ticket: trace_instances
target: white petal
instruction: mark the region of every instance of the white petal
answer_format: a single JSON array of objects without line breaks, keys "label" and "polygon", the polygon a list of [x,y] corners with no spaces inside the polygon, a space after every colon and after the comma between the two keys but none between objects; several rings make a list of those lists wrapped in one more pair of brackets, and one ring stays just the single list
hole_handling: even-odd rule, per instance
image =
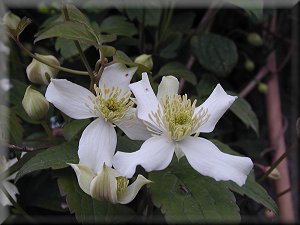
[{"label": "white petal", "polygon": [[112,124],[108,122],[101,118],[98,118],[89,125],[84,131],[80,139],[79,144],[79,148],[78,153],[80,161],[79,163],[87,166],[92,169],[95,173],[100,171],[104,162],[108,166],[112,166],[112,158],[115,151],[117,140],[117,136],[114,128]]},{"label": "white petal", "polygon": [[253,166],[253,164],[250,158],[231,155],[222,152],[211,142],[203,138],[195,137],[188,137],[181,142],[179,144],[187,159],[191,166],[197,171],[203,175],[211,177],[218,181],[221,180],[231,180],[241,186],[246,182],[247,176],[250,172]]},{"label": "white petal", "polygon": [[90,185],[92,180],[96,175],[90,168],[84,165],[76,164],[69,164],[74,170],[76,174],[78,182],[80,187],[86,194],[90,195]]},{"label": "white petal", "polygon": [[116,87],[118,87],[123,90],[123,93],[129,91],[129,89],[128,85],[129,85],[132,78],[137,69],[137,67],[129,68],[126,67],[126,65],[119,63],[115,63],[105,68],[102,74],[101,78],[99,82],[99,88],[103,88],[104,84],[107,88]]},{"label": "white petal", "polygon": [[[19,192],[16,186],[13,184],[9,182],[4,180],[4,181],[1,182],[6,191],[7,191],[12,198],[16,201],[16,195],[20,193]],[[0,190],[1,194],[0,195],[0,204],[4,206],[7,205],[12,205],[11,201],[8,199],[1,189]]]},{"label": "white petal", "polygon": [[164,76],[158,87],[157,98],[158,99],[164,101],[166,97],[167,96],[171,96],[169,97],[176,95],[174,94],[178,94],[179,84],[179,83],[177,78],[173,76]]},{"label": "white petal", "polygon": [[95,117],[95,113],[92,113],[90,109],[94,109],[94,105],[91,100],[95,98],[94,94],[87,89],[83,87],[68,81],[64,79],[51,79],[51,83],[49,84],[45,95],[46,99],[50,102],[57,108],[69,116],[75,119],[83,119],[88,118]]},{"label": "white petal", "polygon": [[104,199],[111,202],[115,204],[116,203],[118,202],[117,197],[117,181],[115,177],[115,172],[112,168],[108,167],[105,165],[103,165],[102,171],[92,180],[90,188],[90,192],[92,197],[99,200]]},{"label": "white petal", "polygon": [[133,108],[126,114],[127,115],[120,120],[114,123],[131,139],[134,140],[146,140],[151,137],[151,134],[147,129],[145,125],[142,121],[143,120],[138,119],[136,115],[136,110],[137,109]]},{"label": "white petal", "polygon": [[150,119],[149,116],[152,112],[156,112],[159,108],[159,102],[156,97],[150,84],[149,79],[147,73],[143,73],[142,76],[142,80],[131,84],[129,86],[136,98],[137,102],[138,118],[140,119],[148,122],[156,127]]},{"label": "white petal", "polygon": [[195,109],[195,111],[194,115],[199,112],[200,112],[203,107],[204,110],[208,109],[209,118],[207,122],[199,128],[196,132],[210,132],[214,130],[216,124],[223,115],[236,99],[238,97],[236,96],[232,96],[227,94],[221,86],[222,85],[218,84],[207,100],[201,105]]},{"label": "white petal", "polygon": [[144,185],[148,183],[149,183],[153,182],[147,179],[143,176],[142,175],[138,175],[138,176],[134,183],[133,183],[127,187],[126,191],[119,196],[118,201],[118,202],[122,204],[126,204],[132,201],[136,196],[139,191],[142,187]]},{"label": "white petal", "polygon": [[130,178],[134,175],[137,165],[140,165],[148,172],[155,170],[162,170],[166,168],[170,164],[172,157],[174,153],[175,145],[172,140],[162,136],[157,136],[149,139],[145,141],[141,147],[141,149],[135,152],[131,153],[120,152],[118,151],[115,155],[113,159],[113,164],[114,168],[118,171],[124,176]]}]

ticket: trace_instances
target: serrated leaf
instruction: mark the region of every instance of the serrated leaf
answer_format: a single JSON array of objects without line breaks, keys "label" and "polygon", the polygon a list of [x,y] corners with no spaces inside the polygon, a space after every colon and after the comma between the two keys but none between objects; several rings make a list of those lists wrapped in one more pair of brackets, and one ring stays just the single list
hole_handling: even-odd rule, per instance
[{"label": "serrated leaf", "polygon": [[84,119],[80,120],[73,120],[70,122],[64,125],[63,130],[64,128],[64,136],[67,141],[69,141],[75,137],[82,131],[83,131],[86,126],[90,123],[90,120],[88,119]]},{"label": "serrated leaf", "polygon": [[90,23],[88,18],[75,6],[71,4],[68,4],[67,7],[67,9],[70,20],[78,22],[83,24],[89,28],[90,30],[94,30],[93,29]]},{"label": "serrated leaf", "polygon": [[77,220],[83,223],[122,223],[130,221],[133,217],[133,211],[129,208],[125,206],[118,204],[114,205],[106,201],[98,201],[92,198],[88,195],[84,193],[81,189],[78,184],[77,179],[73,172],[68,171],[68,173],[64,173],[62,172],[58,174],[58,183],[60,190],[61,194],[66,197],[66,199],[70,212],[75,214]]},{"label": "serrated leaf", "polygon": [[88,27],[83,25],[80,23],[72,21],[63,21],[65,22],[60,22],[47,29],[45,29],[36,34],[37,38],[34,40],[34,44],[35,43],[41,40],[54,37],[59,37],[68,39],[81,41],[85,43],[97,46],[98,44],[97,36],[94,35]]},{"label": "serrated leaf", "polygon": [[244,123],[247,127],[251,127],[255,132],[258,136],[259,134],[259,124],[258,119],[251,106],[244,98],[240,97],[239,98],[235,100],[235,102],[231,105],[230,110]]},{"label": "serrated leaf", "polygon": [[39,153],[26,162],[18,172],[16,176],[15,181],[19,179],[23,176],[34,171],[51,168],[54,169],[59,169],[67,167],[69,165],[66,163],[78,163],[78,158],[77,151],[78,147],[77,143],[73,141],[74,142],[67,142],[57,146],[53,147],[50,148]]},{"label": "serrated leaf", "polygon": [[233,69],[236,65],[238,61],[238,56],[237,49],[235,43],[231,40],[225,37],[219,35],[207,33],[201,33],[201,34],[193,36],[191,40],[191,47],[199,63],[207,70],[221,77],[225,77],[230,74]]},{"label": "serrated leaf", "polygon": [[[274,213],[278,214],[278,208],[276,204],[263,187],[255,181],[255,179],[253,171],[248,175],[248,177],[245,184],[241,187],[231,181],[223,181],[225,185],[233,191],[238,193],[241,195],[246,195],[253,200],[263,205],[273,211]],[[232,149],[227,145],[217,140],[211,140],[221,151],[229,154],[236,155],[241,155]]]},{"label": "serrated leaf", "polygon": [[126,18],[122,16],[110,16],[103,21],[100,26],[101,33],[103,32],[111,34],[126,36],[128,36],[130,37],[136,34],[137,34],[137,30],[133,23],[126,21]]},{"label": "serrated leaf", "polygon": [[236,205],[234,195],[221,183],[216,181],[211,178],[203,176],[191,168],[191,167],[184,158],[177,163],[176,161],[173,168],[169,168],[163,171],[155,172],[151,172],[148,178],[154,182],[150,186],[152,195],[152,199],[155,206],[161,209],[162,213],[165,214],[165,218],[168,223],[208,223],[223,222],[238,223],[240,220],[239,209]]},{"label": "serrated leaf", "polygon": [[194,85],[196,85],[197,81],[196,76],[193,72],[187,69],[185,65],[179,62],[172,62],[165,65],[159,70],[158,75],[161,76],[166,76],[171,75],[185,79],[185,80]]}]

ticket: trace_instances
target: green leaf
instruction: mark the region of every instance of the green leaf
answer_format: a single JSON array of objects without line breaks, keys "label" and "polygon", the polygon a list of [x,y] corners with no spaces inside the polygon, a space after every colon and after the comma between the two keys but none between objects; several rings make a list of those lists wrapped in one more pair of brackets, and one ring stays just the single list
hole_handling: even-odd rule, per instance
[{"label": "green leaf", "polygon": [[187,69],[185,65],[179,62],[172,62],[165,65],[159,70],[158,75],[160,76],[164,76],[171,75],[179,77],[184,79],[190,83],[194,85],[196,85],[197,82],[195,74],[191,71]]},{"label": "green leaf", "polygon": [[[70,58],[79,54],[77,49],[75,46],[74,42],[71,40],[66,39],[62,38],[57,38],[55,42],[55,47],[56,51],[60,51],[60,53],[64,59],[66,59]],[[82,43],[81,46],[82,50],[84,51],[88,49],[91,45],[89,44]]]},{"label": "green leaf", "polygon": [[124,36],[128,36],[130,37],[136,34],[137,34],[137,30],[133,23],[128,22],[125,17],[121,16],[110,16],[103,21],[100,26],[101,33],[104,32],[111,34],[119,35]]},{"label": "green leaf", "polygon": [[182,39],[182,34],[179,32],[170,32],[166,37],[159,45],[160,53],[159,53],[161,57],[169,59],[177,56],[177,54],[176,52],[180,46]]},{"label": "green leaf", "polygon": [[[253,171],[248,175],[248,177],[245,184],[241,187],[231,181],[223,181],[225,185],[233,191],[238,193],[241,195],[246,195],[253,200],[263,205],[274,212],[274,213],[278,214],[278,208],[276,204],[263,187],[255,181],[255,179]],[[240,155],[232,149],[227,145],[217,140],[211,140],[221,151],[232,155]]]},{"label": "green leaf", "polygon": [[90,30],[94,30],[93,29],[88,18],[77,8],[73,5],[72,4],[68,4],[67,7],[67,9],[69,17],[70,20],[75,21],[79,23],[81,23],[88,27]]},{"label": "green leaf", "polygon": [[190,31],[191,28],[196,17],[196,13],[190,12],[183,12],[185,13],[181,13],[175,16],[173,16],[170,27],[171,30],[175,31],[179,31],[183,33]]},{"label": "green leaf", "polygon": [[59,37],[72,40],[76,40],[81,41],[85,43],[97,46],[98,44],[97,36],[86,26],[85,26],[80,23],[72,21],[63,21],[65,22],[60,22],[47,29],[45,29],[36,34],[37,38],[35,39],[34,43],[41,40],[53,37]]},{"label": "green leaf", "polygon": [[240,97],[239,98],[235,100],[235,102],[231,105],[230,110],[244,123],[247,127],[251,127],[255,132],[258,136],[259,134],[259,124],[258,119],[256,115],[252,109],[251,106],[244,98]]},{"label": "green leaf", "polygon": [[193,36],[191,40],[191,47],[199,63],[207,70],[216,74],[221,77],[225,77],[230,74],[233,69],[236,65],[238,61],[238,56],[237,49],[235,43],[231,40],[225,37],[219,35],[207,33],[201,33],[201,34]]},{"label": "green leaf", "polygon": [[3,141],[8,142],[12,144],[20,144],[22,141],[24,130],[20,122],[20,119],[16,116],[15,112],[11,110],[11,109],[4,105],[0,105],[0,116],[1,120],[0,127],[0,138],[1,142]]},{"label": "green leaf", "polygon": [[100,34],[99,36],[98,34],[99,40],[101,43],[107,43],[115,41],[117,38],[118,37],[114,34],[105,34],[107,35],[103,34]]},{"label": "green leaf", "polygon": [[174,162],[174,167],[158,172],[151,172],[149,175],[149,179],[153,181],[150,186],[153,202],[156,207],[160,208],[168,223],[217,223],[215,222],[238,223],[240,220],[239,209],[236,205],[234,195],[228,190],[226,186],[221,183],[216,181],[211,178],[203,176],[194,170],[191,167],[183,157],[178,163]]},{"label": "green leaf", "polygon": [[143,142],[144,141],[135,141],[130,139],[126,136],[118,136],[118,140],[116,148],[116,151],[131,152],[133,152],[139,150]]},{"label": "green leaf", "polygon": [[84,119],[82,120],[73,120],[70,122],[64,125],[63,130],[64,128],[64,136],[67,141],[69,141],[73,139],[75,137],[82,131],[83,131],[86,126],[90,123],[90,120],[88,119]]},{"label": "green leaf", "polygon": [[137,71],[136,72],[137,74],[141,74],[143,72],[149,72],[149,68],[141,64],[135,63],[123,52],[119,50],[118,49],[113,57],[113,61],[120,63],[122,63],[128,66],[133,67],[138,67]]},{"label": "green leaf", "polygon": [[130,221],[133,217],[133,211],[129,208],[119,204],[114,205],[108,202],[104,201],[98,201],[92,198],[88,195],[83,192],[79,186],[77,179],[73,172],[68,171],[68,173],[64,173],[62,172],[58,173],[58,183],[60,190],[61,194],[66,197],[67,204],[71,213],[75,213],[76,218],[79,222],[86,223],[122,223]]},{"label": "green leaf", "polygon": [[245,11],[248,15],[252,21],[257,23],[262,22],[263,18],[263,4],[264,4],[263,0],[253,0],[249,1],[245,0],[226,0],[226,1],[239,7],[245,10]]},{"label": "green leaf", "polygon": [[76,142],[67,142],[60,145],[53,147],[52,147],[37,154],[24,164],[17,174],[15,180],[16,181],[22,177],[23,176],[34,171],[39,170],[51,168],[54,169],[59,169],[63,168],[68,167],[68,163],[78,163],[78,157],[77,152],[78,146]]},{"label": "green leaf", "polygon": [[131,21],[132,20],[137,19],[138,22],[141,23],[143,22],[143,12],[144,14],[144,25],[147,26],[158,26],[160,21],[161,15],[162,10],[158,8],[147,9],[143,8],[126,8],[125,10],[127,15]]},{"label": "green leaf", "polygon": [[218,81],[214,75],[212,74],[208,74],[206,73],[202,75],[202,78],[198,84],[197,83],[196,90],[197,92],[199,97],[201,98],[209,96],[212,92],[218,83]]}]

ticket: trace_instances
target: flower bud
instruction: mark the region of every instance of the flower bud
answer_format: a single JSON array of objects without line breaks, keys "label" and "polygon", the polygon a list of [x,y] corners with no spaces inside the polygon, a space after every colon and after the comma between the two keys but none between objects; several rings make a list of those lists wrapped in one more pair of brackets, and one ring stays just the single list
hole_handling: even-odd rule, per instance
[{"label": "flower bud", "polygon": [[7,11],[3,17],[3,24],[11,30],[16,30],[20,21],[21,21],[20,17],[19,17],[11,12],[9,11],[8,13]]},{"label": "flower bud", "polygon": [[[275,180],[277,180],[281,178],[280,172],[279,172],[277,168],[274,168],[268,176],[268,178]],[[271,167],[267,167],[267,172],[270,168]]]},{"label": "flower bud", "polygon": [[141,64],[145,66],[151,70],[153,67],[153,62],[152,57],[151,55],[143,54],[141,55],[137,57],[136,57],[134,62],[137,63]]},{"label": "flower bud", "polygon": [[49,107],[49,104],[45,97],[39,92],[36,90],[35,90],[30,86],[27,87],[27,88],[24,96],[22,102],[23,107],[30,118],[34,120],[39,120],[43,119],[46,115],[48,111]]},{"label": "flower bud", "polygon": [[248,59],[247,59],[244,64],[245,69],[250,72],[254,70],[255,66],[254,62],[252,60]]},{"label": "flower bud", "polygon": [[[34,59],[33,59],[31,63],[27,66],[26,71],[28,79],[32,82],[36,84],[43,84],[48,85],[50,81],[51,78],[55,78],[59,70],[51,67]],[[60,66],[59,62],[54,56],[50,55],[42,55],[35,53],[35,55],[43,59],[49,63],[55,65]]]},{"label": "flower bud", "polygon": [[252,45],[258,47],[263,45],[263,41],[261,37],[258,33],[252,32],[253,33],[249,33],[247,36],[247,41]]},{"label": "flower bud", "polygon": [[264,93],[262,94],[266,94],[268,90],[268,86],[264,83],[263,82],[259,82],[258,87],[259,92]]}]

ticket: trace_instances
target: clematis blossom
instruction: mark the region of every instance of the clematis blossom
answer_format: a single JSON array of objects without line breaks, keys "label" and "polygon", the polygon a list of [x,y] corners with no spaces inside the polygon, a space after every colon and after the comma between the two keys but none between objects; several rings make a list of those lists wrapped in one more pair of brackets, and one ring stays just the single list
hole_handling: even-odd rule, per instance
[{"label": "clematis blossom", "polygon": [[165,169],[170,163],[174,154],[178,157],[178,161],[181,157],[186,156],[188,162],[194,169],[203,175],[211,177],[218,181],[221,180],[231,180],[241,186],[245,183],[247,177],[253,166],[253,164],[250,158],[230,155],[222,152],[210,141],[197,136],[201,133],[205,133],[213,131],[217,122],[231,105],[237,97],[228,95],[219,84],[218,84],[206,101],[201,105],[196,108],[196,101],[192,102],[187,98],[187,94],[182,96],[177,94],[179,85],[178,79],[172,76],[163,77],[158,89],[157,97],[153,92],[147,74],[143,72],[142,80],[129,85],[137,100],[138,118],[143,120],[152,136],[143,143],[140,150],[131,153],[117,152],[114,157],[113,162],[114,168],[121,172],[127,177],[132,177],[135,171],[137,165],[141,165],[146,171],[161,170]]},{"label": "clematis blossom", "polygon": [[70,164],[76,173],[79,185],[84,192],[89,195],[98,200],[106,200],[114,204],[118,203],[122,204],[126,204],[130,202],[134,199],[141,187],[147,184],[152,182],[139,174],[137,178],[132,184],[128,186],[129,181],[117,171],[115,169],[108,167],[104,163],[100,171],[95,173],[88,167],[84,165],[76,164]]},{"label": "clematis blossom", "polygon": [[128,137],[134,140],[143,140],[148,139],[149,135],[144,125],[136,116],[136,109],[132,107],[134,103],[130,99],[131,92],[128,86],[137,68],[127,68],[124,64],[117,63],[105,68],[97,87],[95,84],[95,94],[83,87],[63,79],[52,79],[48,87],[45,95],[46,99],[50,102],[57,108],[72,118],[77,119],[96,118],[92,123],[87,126],[83,132],[79,142],[78,154],[80,159],[79,164],[88,166],[95,173],[100,171],[104,162],[108,167],[112,167],[112,157],[115,151],[117,140],[116,132],[114,126],[116,125],[125,132]]}]

